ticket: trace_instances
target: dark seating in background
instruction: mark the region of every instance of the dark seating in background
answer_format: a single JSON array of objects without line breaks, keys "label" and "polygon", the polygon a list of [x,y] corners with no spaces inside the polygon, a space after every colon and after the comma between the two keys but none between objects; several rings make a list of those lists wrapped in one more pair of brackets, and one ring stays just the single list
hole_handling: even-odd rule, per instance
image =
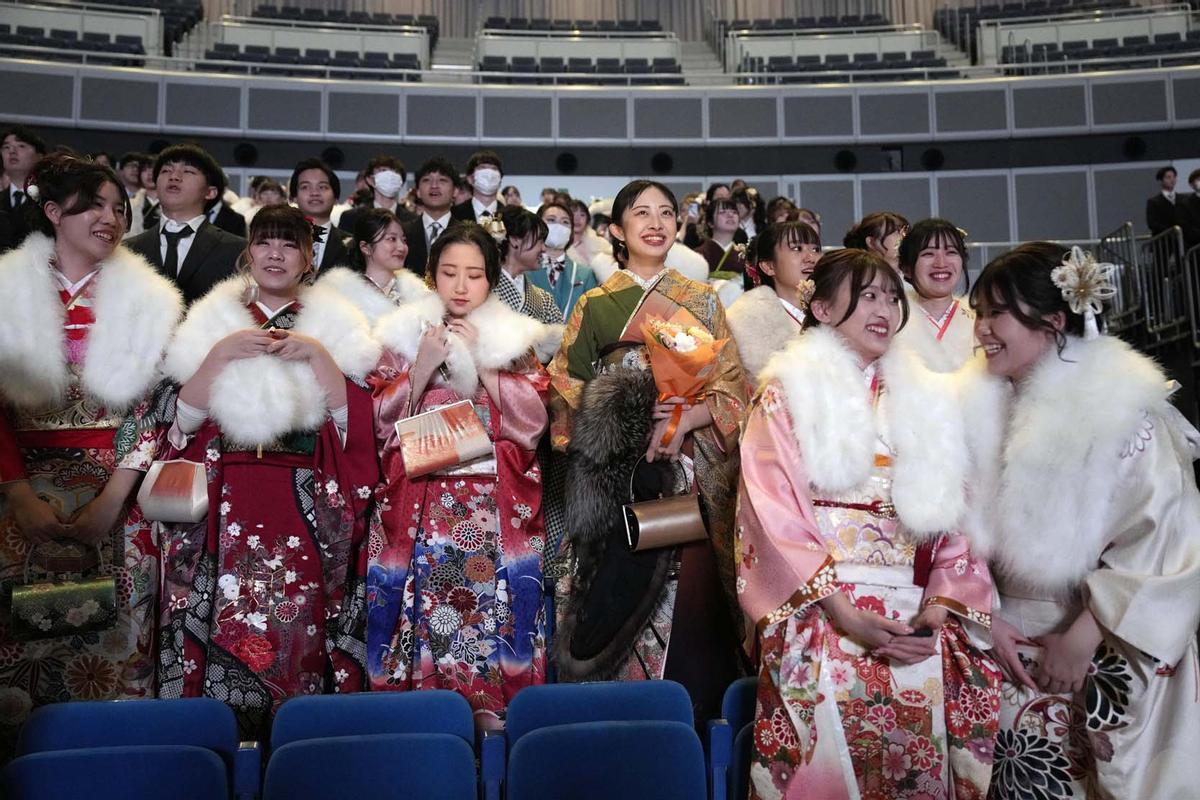
[{"label": "dark seating in background", "polygon": [[340,9],[304,8],[289,5],[277,6],[273,4],[262,4],[254,8],[251,13],[252,18],[269,19],[299,20],[306,23],[351,26],[371,25],[376,26],[412,26],[425,28],[429,35],[431,49],[436,46],[440,33],[440,24],[436,16],[427,14],[395,14],[383,12],[349,11]]},{"label": "dark seating in background", "polygon": [[544,57],[540,59],[530,56],[483,56],[476,67],[481,71],[492,73],[506,73],[507,77],[493,76],[488,78],[488,82],[500,82],[512,84],[546,84],[557,83],[577,85],[624,85],[632,82],[638,85],[684,85],[682,66],[673,58],[628,58],[624,60],[612,57],[578,58]]}]

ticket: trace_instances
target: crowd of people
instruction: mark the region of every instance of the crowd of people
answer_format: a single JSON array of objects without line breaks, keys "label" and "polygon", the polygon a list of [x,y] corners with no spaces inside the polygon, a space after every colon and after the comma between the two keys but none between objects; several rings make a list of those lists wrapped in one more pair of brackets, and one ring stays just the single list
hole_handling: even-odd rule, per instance
[{"label": "crowd of people", "polygon": [[[536,211],[525,208],[494,150],[475,152],[462,172],[442,157],[421,164],[407,193],[405,166],[392,155],[371,159],[347,205],[336,173],[317,158],[298,162],[288,184],[256,180],[252,198],[230,198],[222,169],[204,149],[183,143],[112,165],[47,145],[20,127],[3,134],[9,244],[0,268],[0,578],[10,599],[0,621],[0,756],[8,759],[21,724],[35,706],[72,700],[211,696],[233,707],[245,738],[265,739],[278,704],[301,694],[448,688],[468,699],[480,731],[503,726],[507,704],[522,687],[553,681],[675,679],[690,691],[698,724],[719,715],[722,690],[741,675],[758,676],[750,778],[752,798],[1185,797],[1193,791],[1188,758],[1200,750],[1196,629],[1200,623],[1200,500],[1192,468],[1200,435],[1171,405],[1168,379],[1152,360],[1100,329],[1109,269],[1084,252],[1044,241],[1023,244],[990,262],[966,291],[967,234],[945,218],[910,222],[895,210],[872,213],[826,247],[819,214],[736,181],[682,199],[656,180],[634,180],[600,205],[547,189]],[[56,606],[52,579],[65,574],[113,591],[77,590]]]}]

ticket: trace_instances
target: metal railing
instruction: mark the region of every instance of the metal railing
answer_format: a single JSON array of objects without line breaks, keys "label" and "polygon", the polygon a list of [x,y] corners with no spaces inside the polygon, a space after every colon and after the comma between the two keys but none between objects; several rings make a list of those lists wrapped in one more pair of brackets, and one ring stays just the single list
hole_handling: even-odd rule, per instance
[{"label": "metal railing", "polygon": [[1200,244],[1191,248],[1185,255],[1185,284],[1187,292],[1191,340],[1194,349],[1193,356],[1194,365],[1200,366]]},{"label": "metal railing", "polygon": [[1148,348],[1158,348],[1185,338],[1189,335],[1190,305],[1184,264],[1185,254],[1182,230],[1176,226],[1149,238],[1140,246],[1139,261],[1144,302],[1145,327]]},{"label": "metal railing", "polygon": [[1107,331],[1115,335],[1140,328],[1144,321],[1143,297],[1138,260],[1139,243],[1132,222],[1127,221],[1113,231],[1101,237],[1096,246],[1096,260],[1114,264],[1114,286],[1117,292],[1106,307],[1104,317]]}]

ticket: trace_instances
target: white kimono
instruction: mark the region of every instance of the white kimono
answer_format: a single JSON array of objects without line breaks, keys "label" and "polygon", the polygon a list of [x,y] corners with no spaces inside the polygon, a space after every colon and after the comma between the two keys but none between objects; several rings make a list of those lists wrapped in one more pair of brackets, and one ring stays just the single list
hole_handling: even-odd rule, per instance
[{"label": "white kimono", "polygon": [[975,314],[970,308],[965,298],[956,298],[940,320],[932,318],[919,303],[919,296],[910,284],[905,283],[905,289],[910,311],[908,322],[896,335],[896,345],[915,352],[927,368],[936,372],[953,372],[962,367],[972,356],[975,344],[974,327]]}]

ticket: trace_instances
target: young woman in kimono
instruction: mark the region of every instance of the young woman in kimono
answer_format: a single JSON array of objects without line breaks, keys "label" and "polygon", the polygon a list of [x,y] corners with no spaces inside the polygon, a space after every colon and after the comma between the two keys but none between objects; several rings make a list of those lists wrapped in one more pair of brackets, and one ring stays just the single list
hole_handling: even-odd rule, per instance
[{"label": "young woman in kimono", "polygon": [[[566,493],[567,531],[576,566],[558,631],[555,658],[561,680],[675,678],[689,688],[700,719],[718,709],[722,690],[739,674],[738,618],[733,591],[732,518],[737,469],[737,443],[746,404],[746,383],[736,348],[731,341],[721,351],[704,388],[703,401],[686,406],[668,446],[661,445],[679,399],[659,400],[639,324],[629,322],[647,306],[664,319],[684,308],[719,341],[731,336],[714,290],[665,267],[664,259],[675,238],[679,212],[672,193],[658,182],[639,180],[626,185],[615,198],[609,232],[622,265],[603,285],[585,294],[574,309],[560,351],[550,365],[554,447],[570,454]],[[629,553],[620,509],[630,501],[631,475],[642,459],[651,464],[671,463],[680,490],[699,492],[710,538],[679,547]]]},{"label": "young woman in kimono", "polygon": [[377,362],[380,351],[361,312],[322,282],[308,286],[313,273],[311,227],[299,210],[281,205],[262,208],[252,221],[239,275],[218,285],[190,309],[168,350],[164,371],[179,387],[165,457],[203,463],[208,478],[209,514],[199,523],[162,526],[164,584],[160,633],[159,684],[162,697],[211,696],[228,703],[236,711],[243,736],[265,737],[275,708],[290,696],[362,689],[364,581],[356,557],[366,533],[371,492],[378,479],[370,394],[359,385]]},{"label": "young woman in kimono", "polygon": [[936,372],[954,372],[971,358],[975,346],[974,314],[965,298],[955,294],[964,276],[968,255],[965,243],[965,233],[947,220],[934,218],[917,222],[901,241],[898,258],[900,270],[906,281],[906,296],[915,318],[913,324],[907,325],[897,334],[897,345],[914,350],[926,367]]},{"label": "young woman in kimono", "polygon": [[966,406],[977,473],[972,478],[972,540],[983,543],[1000,591],[1000,609],[993,628],[994,654],[1006,672],[992,791],[997,800],[1013,798],[1182,798],[1196,796],[1195,759],[1200,750],[1200,707],[1196,633],[1200,618],[1200,500],[1192,468],[1200,436],[1169,403],[1170,387],[1160,367],[1122,341],[1095,333],[1094,318],[1107,294],[1102,272],[1087,254],[1045,242],[1024,244],[988,264],[972,292],[977,335],[985,355],[964,369]]},{"label": "young woman in kimono", "polygon": [[883,211],[868,214],[846,233],[843,239],[843,245],[847,248],[866,250],[880,256],[894,269],[899,269],[899,248],[909,229],[909,224],[906,218],[895,212]]},{"label": "young woman in kimono", "polygon": [[750,778],[753,798],[983,798],[988,788],[999,701],[999,671],[976,647],[986,645],[993,590],[985,563],[975,560],[957,526],[966,506],[963,478],[968,464],[965,431],[949,381],[928,371],[909,353],[891,345],[896,331],[908,320],[900,276],[875,254],[848,248],[824,255],[813,273],[814,288],[803,334],[769,362],[741,444],[742,473],[738,510],[738,590],[760,667]]},{"label": "young woman in kimono", "polygon": [[60,568],[74,561],[87,574],[100,573],[117,577],[117,624],[109,630],[23,642],[14,639],[6,606],[0,640],[0,763],[11,757],[17,731],[32,707],[52,702],[143,697],[153,695],[153,644],[158,583],[157,550],[148,525],[130,504],[135,488],[154,456],[155,431],[138,430],[134,417],[147,407],[164,349],[183,309],[180,292],[142,260],[119,246],[129,205],[120,181],[109,168],[62,154],[40,160],[28,187],[33,232],[21,247],[0,259],[0,440],[0,576],[5,592],[25,581],[26,562],[36,544],[30,578],[44,581],[49,559]]},{"label": "young woman in kimono", "polygon": [[759,374],[773,355],[782,349],[800,331],[805,315],[800,306],[801,283],[809,278],[821,254],[820,238],[811,227],[801,222],[784,222],[768,226],[751,244],[759,254],[756,265],[746,271],[759,277],[761,284],[742,295],[727,311],[728,326],[734,336],[747,377],[753,388]]},{"label": "young woman in kimono", "polygon": [[[546,645],[543,619],[541,477],[534,451],[548,424],[545,396],[548,380],[532,349],[546,332],[542,324],[509,308],[491,289],[501,277],[498,247],[483,228],[473,223],[452,224],[434,243],[429,260],[435,292],[388,315],[375,330],[386,351],[372,380],[384,479],[380,493],[383,535],[372,539],[368,587],[368,667],[373,690],[446,688],[460,693],[471,703],[479,729],[499,727],[510,699],[522,688],[544,682]],[[493,442],[492,454],[426,475],[407,476],[396,425],[398,421],[469,399]]]},{"label": "young woman in kimono", "polygon": [[319,276],[322,284],[337,290],[366,316],[371,325],[400,305],[425,295],[429,290],[423,280],[403,266],[409,250],[402,225],[393,212],[387,209],[372,208],[358,215],[347,258],[348,267],[339,267],[322,271]]}]

